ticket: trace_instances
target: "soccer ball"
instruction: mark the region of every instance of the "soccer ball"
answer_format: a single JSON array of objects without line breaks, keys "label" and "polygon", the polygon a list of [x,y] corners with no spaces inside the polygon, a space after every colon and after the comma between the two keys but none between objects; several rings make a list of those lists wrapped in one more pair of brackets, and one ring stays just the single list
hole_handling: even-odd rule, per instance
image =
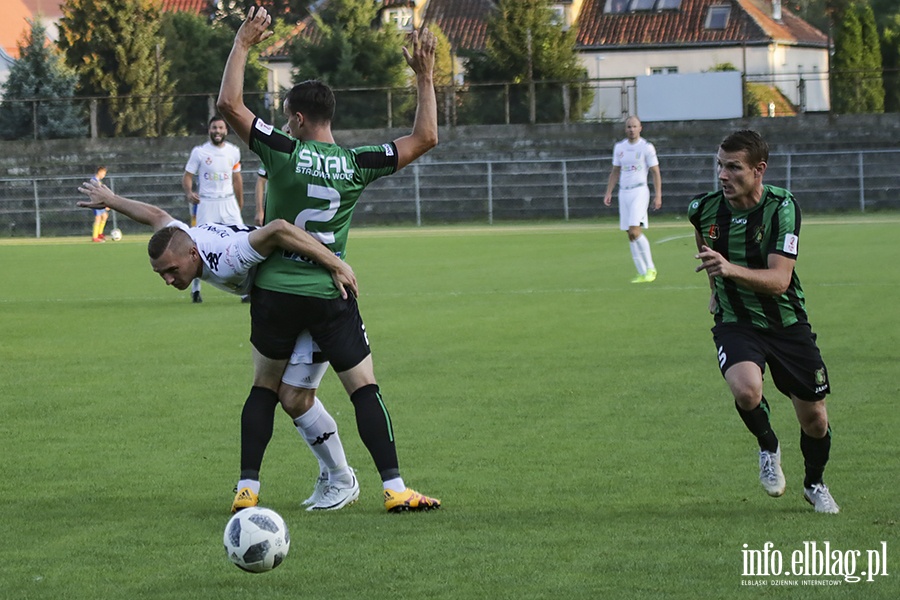
[{"label": "soccer ball", "polygon": [[249,572],[258,573],[271,570],[281,564],[288,552],[290,545],[290,536],[285,523],[281,516],[273,510],[257,506],[239,510],[227,523],[224,534],[224,545],[227,556],[238,567]]},{"label": "soccer ball", "polygon": [[120,229],[116,228],[110,232],[110,236],[113,241],[120,241],[122,238],[122,233]]}]

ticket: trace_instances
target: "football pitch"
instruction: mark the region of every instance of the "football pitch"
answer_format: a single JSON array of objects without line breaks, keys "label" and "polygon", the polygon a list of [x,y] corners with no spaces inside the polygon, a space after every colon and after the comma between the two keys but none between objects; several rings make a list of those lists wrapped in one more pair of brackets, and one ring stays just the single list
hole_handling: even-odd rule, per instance
[{"label": "football pitch", "polygon": [[368,228],[351,232],[348,259],[361,283],[360,303],[383,396],[392,416],[403,476],[410,486],[444,501],[439,512],[394,515],[384,512],[377,473],[356,432],[352,406],[333,373],[328,373],[318,394],[338,422],[344,447],[362,485],[359,503],[334,513],[307,513],[299,504],[312,491],[317,464],[281,409],[262,471],[261,504],[280,512],[291,530],[291,552],[277,570],[257,576],[237,570],[224,555],[222,537],[239,469],[239,417],[251,383],[248,306],[204,284],[202,306],[163,283],[147,264],[146,237],[127,232],[121,243],[92,244],[83,239],[0,241],[0,385],[2,449],[0,599],[422,599],[841,598],[900,598],[900,269],[900,216],[804,216],[797,269],[834,389],[827,402],[835,440],[825,478],[842,510],[840,515],[817,515],[803,499],[799,427],[789,402],[766,380],[773,425],[781,440],[787,493],[773,500],[759,486],[756,444],[739,418],[718,368],[711,338],[706,276],[695,272],[693,232],[685,219],[656,219],[647,233],[660,276],[653,284],[630,285],[633,268],[625,235],[611,221],[412,229]]}]

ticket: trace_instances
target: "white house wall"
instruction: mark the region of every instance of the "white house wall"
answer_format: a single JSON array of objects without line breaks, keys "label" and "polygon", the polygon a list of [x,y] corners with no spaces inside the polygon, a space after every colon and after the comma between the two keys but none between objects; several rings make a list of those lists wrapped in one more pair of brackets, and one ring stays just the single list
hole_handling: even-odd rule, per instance
[{"label": "white house wall", "polygon": [[654,68],[674,68],[678,74],[706,72],[717,64],[730,63],[748,75],[748,80],[776,85],[792,103],[799,104],[798,83],[802,74],[806,87],[806,111],[828,111],[830,106],[827,77],[827,53],[824,49],[808,48],[773,44],[769,46],[749,46],[711,47],[692,49],[666,49],[581,52],[581,61],[591,79],[600,80],[595,89],[595,101],[587,116],[591,120],[620,118],[634,110],[633,91],[628,91],[627,107],[623,106],[626,93],[619,82],[639,76],[652,74]]}]

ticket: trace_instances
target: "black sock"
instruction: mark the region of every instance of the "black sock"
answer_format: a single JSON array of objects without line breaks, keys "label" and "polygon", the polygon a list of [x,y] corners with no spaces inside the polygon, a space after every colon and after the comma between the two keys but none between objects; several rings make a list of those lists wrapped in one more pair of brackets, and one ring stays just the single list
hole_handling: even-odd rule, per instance
[{"label": "black sock", "polygon": [[278,394],[274,391],[263,387],[253,386],[243,408],[241,419],[241,469],[240,478],[258,480],[264,454],[273,433],[275,408],[278,404]]},{"label": "black sock", "polygon": [[769,418],[769,406],[764,396],[760,403],[755,409],[748,411],[742,409],[735,401],[735,406],[743,421],[751,433],[756,436],[761,450],[772,452],[776,452],[778,448],[778,440],[771,428]]},{"label": "black sock", "polygon": [[382,401],[378,386],[374,383],[360,388],[351,395],[351,400],[354,406],[358,431],[361,439],[371,455],[383,481],[400,476],[391,420],[387,410]]},{"label": "black sock", "polygon": [[805,472],[804,487],[810,487],[815,484],[822,483],[824,470],[829,459],[831,443],[832,432],[829,424],[825,437],[819,438],[814,438],[808,435],[801,429],[800,445],[805,464]]}]

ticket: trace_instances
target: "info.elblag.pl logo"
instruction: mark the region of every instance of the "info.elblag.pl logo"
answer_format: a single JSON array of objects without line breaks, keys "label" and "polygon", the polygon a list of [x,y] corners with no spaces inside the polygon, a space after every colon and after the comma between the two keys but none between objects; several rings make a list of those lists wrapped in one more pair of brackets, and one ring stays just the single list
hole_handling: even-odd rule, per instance
[{"label": "info.elblag.pl logo", "polygon": [[772,542],[766,542],[761,549],[751,549],[747,543],[742,545],[742,585],[761,586],[803,586],[816,585],[831,586],[845,583],[873,582],[878,578],[888,576],[887,541],[880,542],[880,546],[872,549],[842,549],[835,547],[829,542],[804,541],[801,546],[790,550],[781,550]]}]

